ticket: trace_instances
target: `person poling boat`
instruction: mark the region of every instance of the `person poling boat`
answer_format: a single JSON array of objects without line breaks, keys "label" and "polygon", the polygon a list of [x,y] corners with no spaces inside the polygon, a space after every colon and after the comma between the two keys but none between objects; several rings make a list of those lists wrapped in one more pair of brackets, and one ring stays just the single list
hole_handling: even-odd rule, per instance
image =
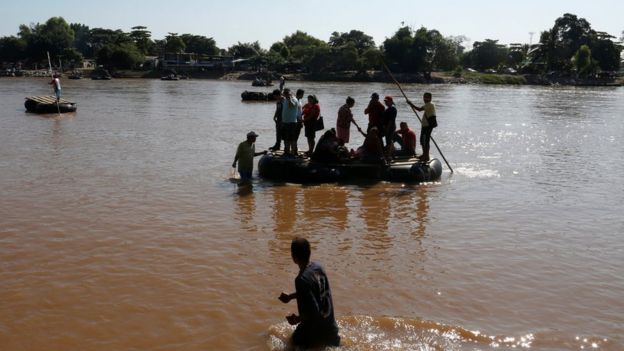
[{"label": "person poling boat", "polygon": [[423,117],[421,120],[421,125],[420,142],[423,149],[423,154],[419,157],[423,161],[428,161],[430,158],[429,154],[430,148],[430,144],[431,136],[433,128],[437,127],[437,120],[435,106],[432,102],[432,93],[426,92],[423,96],[424,105],[420,106],[416,106],[408,99],[406,100],[409,105],[413,108],[418,111],[424,111]]},{"label": "person poling boat", "polygon": [[48,83],[52,85],[53,85],[54,93],[54,94],[56,98],[56,103],[58,104],[60,100],[61,96],[61,89],[60,76],[59,74],[55,74],[52,76],[52,80]]}]

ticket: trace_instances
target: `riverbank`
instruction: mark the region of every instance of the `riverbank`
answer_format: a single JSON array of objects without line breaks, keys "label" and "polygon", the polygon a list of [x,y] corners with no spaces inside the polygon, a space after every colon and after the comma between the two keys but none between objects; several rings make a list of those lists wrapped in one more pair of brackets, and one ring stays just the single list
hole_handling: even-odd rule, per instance
[{"label": "riverbank", "polygon": [[[624,82],[624,76],[613,79],[582,79],[570,77],[551,77],[534,74],[503,74],[472,72],[465,71],[458,77],[454,76],[453,72],[432,72],[428,77],[421,73],[394,73],[394,77],[400,82],[405,83],[430,84],[466,84],[511,85],[557,85],[580,86],[622,86]],[[384,71],[372,71],[362,72],[346,71],[344,72],[309,73],[286,73],[281,75],[290,81],[320,81],[343,82],[380,82],[393,83],[392,78]],[[239,71],[228,72],[214,71],[185,72],[190,78],[205,79],[236,80],[247,80],[251,81],[257,76],[257,72]],[[122,73],[125,78],[159,78],[162,72],[151,73],[138,77],[132,72]],[[274,79],[278,81],[279,75],[274,73]]]},{"label": "riverbank", "polygon": [[[578,86],[624,86],[624,77],[583,79],[571,77],[560,77],[532,74],[503,74],[472,72],[464,71],[458,75],[453,72],[433,72],[427,76],[421,73],[394,73],[395,78],[402,83],[437,84],[474,84],[497,85],[555,85]],[[391,83],[393,79],[384,71],[369,71],[363,72],[346,71],[342,72],[308,73],[288,73],[280,74],[274,73],[274,80],[278,80],[280,76],[284,76],[287,81],[304,81],[353,82],[382,82]],[[198,71],[179,72],[190,79],[209,79],[234,81],[239,80],[246,80],[251,81],[257,76],[257,72],[241,71],[206,70]],[[152,79],[159,79],[167,73],[158,70],[146,71],[120,70],[112,73],[113,78]],[[49,77],[49,72],[44,70],[30,71],[20,71],[22,77]],[[88,78],[92,74],[92,70],[81,70],[81,77]]]}]

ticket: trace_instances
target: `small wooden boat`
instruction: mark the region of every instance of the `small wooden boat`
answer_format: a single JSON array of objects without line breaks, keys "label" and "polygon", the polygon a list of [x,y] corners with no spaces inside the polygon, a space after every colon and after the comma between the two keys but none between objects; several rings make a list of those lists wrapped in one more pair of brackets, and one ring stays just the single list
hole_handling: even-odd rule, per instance
[{"label": "small wooden boat", "polygon": [[91,74],[91,79],[94,80],[110,80],[113,78],[112,77],[109,71],[105,69],[98,69]]},{"label": "small wooden boat", "polygon": [[68,74],[68,79],[77,80],[82,79],[82,74],[78,72],[72,72],[69,76]]},{"label": "small wooden boat", "polygon": [[272,92],[260,92],[248,91],[244,91],[241,95],[242,100],[245,101],[275,101],[274,96],[273,98]]},{"label": "small wooden boat", "polygon": [[252,82],[252,86],[273,86],[273,84],[269,81],[268,81],[261,79],[257,79],[253,81]]},{"label": "small wooden boat", "polygon": [[162,75],[161,80],[166,81],[178,81],[180,78],[178,76],[174,75],[166,75],[168,76],[163,76]]},{"label": "small wooden boat", "polygon": [[433,181],[440,178],[442,171],[442,165],[438,158],[425,162],[414,157],[396,158],[387,163],[370,163],[357,160],[347,160],[343,162],[329,163],[314,161],[306,157],[284,157],[280,151],[263,155],[258,162],[258,169],[261,177],[272,180],[296,183],[319,183],[365,181],[417,182]]},{"label": "small wooden boat", "polygon": [[28,112],[37,113],[62,113],[75,112],[77,109],[77,104],[66,100],[61,98],[57,105],[56,101],[56,97],[52,96],[32,96],[26,98],[25,107]]},{"label": "small wooden boat", "polygon": [[112,78],[112,76],[108,75],[95,75],[90,78],[93,80],[111,80]]}]

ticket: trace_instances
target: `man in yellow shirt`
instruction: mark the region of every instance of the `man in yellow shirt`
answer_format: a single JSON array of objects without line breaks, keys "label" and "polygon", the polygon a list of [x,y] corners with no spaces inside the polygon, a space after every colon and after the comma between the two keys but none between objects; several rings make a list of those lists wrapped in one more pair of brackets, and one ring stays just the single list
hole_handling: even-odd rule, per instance
[{"label": "man in yellow shirt", "polygon": [[419,107],[414,105],[410,100],[407,100],[407,103],[413,108],[419,111],[424,111],[423,117],[421,120],[421,124],[420,143],[423,149],[423,154],[419,157],[423,161],[429,161],[430,159],[429,150],[430,152],[430,143],[431,135],[433,128],[437,127],[437,120],[435,106],[431,101],[432,99],[432,93],[426,92],[423,96],[424,105]]},{"label": "man in yellow shirt", "polygon": [[253,159],[255,156],[267,154],[267,150],[261,152],[255,153],[255,142],[258,135],[252,131],[247,134],[247,139],[239,144],[237,150],[234,161],[231,167],[235,168],[238,161],[238,170],[241,179],[241,183],[247,183],[251,182],[252,175],[253,169]]}]

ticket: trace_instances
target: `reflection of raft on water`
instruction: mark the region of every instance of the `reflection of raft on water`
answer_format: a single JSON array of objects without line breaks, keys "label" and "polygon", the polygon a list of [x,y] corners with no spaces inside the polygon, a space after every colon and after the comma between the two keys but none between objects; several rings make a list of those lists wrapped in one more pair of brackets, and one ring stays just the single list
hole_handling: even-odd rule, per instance
[{"label": "reflection of raft on water", "polygon": [[375,163],[367,163],[357,160],[350,160],[340,163],[324,163],[311,160],[307,158],[290,158],[284,157],[279,153],[268,153],[259,160],[258,167],[260,176],[267,179],[299,183],[319,183],[366,180],[376,180],[406,182],[424,182],[439,179],[442,173],[442,165],[438,159],[433,159],[424,163],[416,158],[395,158],[387,164]]},{"label": "reflection of raft on water", "polygon": [[61,98],[57,107],[56,98],[53,96],[33,96],[31,97],[27,97],[25,103],[25,107],[28,112],[41,113],[59,113],[75,112],[77,108],[77,104],[66,100]]},{"label": "reflection of raft on water", "polygon": [[272,92],[262,92],[244,91],[241,95],[242,100],[245,101],[274,101],[274,96],[273,98]]}]

